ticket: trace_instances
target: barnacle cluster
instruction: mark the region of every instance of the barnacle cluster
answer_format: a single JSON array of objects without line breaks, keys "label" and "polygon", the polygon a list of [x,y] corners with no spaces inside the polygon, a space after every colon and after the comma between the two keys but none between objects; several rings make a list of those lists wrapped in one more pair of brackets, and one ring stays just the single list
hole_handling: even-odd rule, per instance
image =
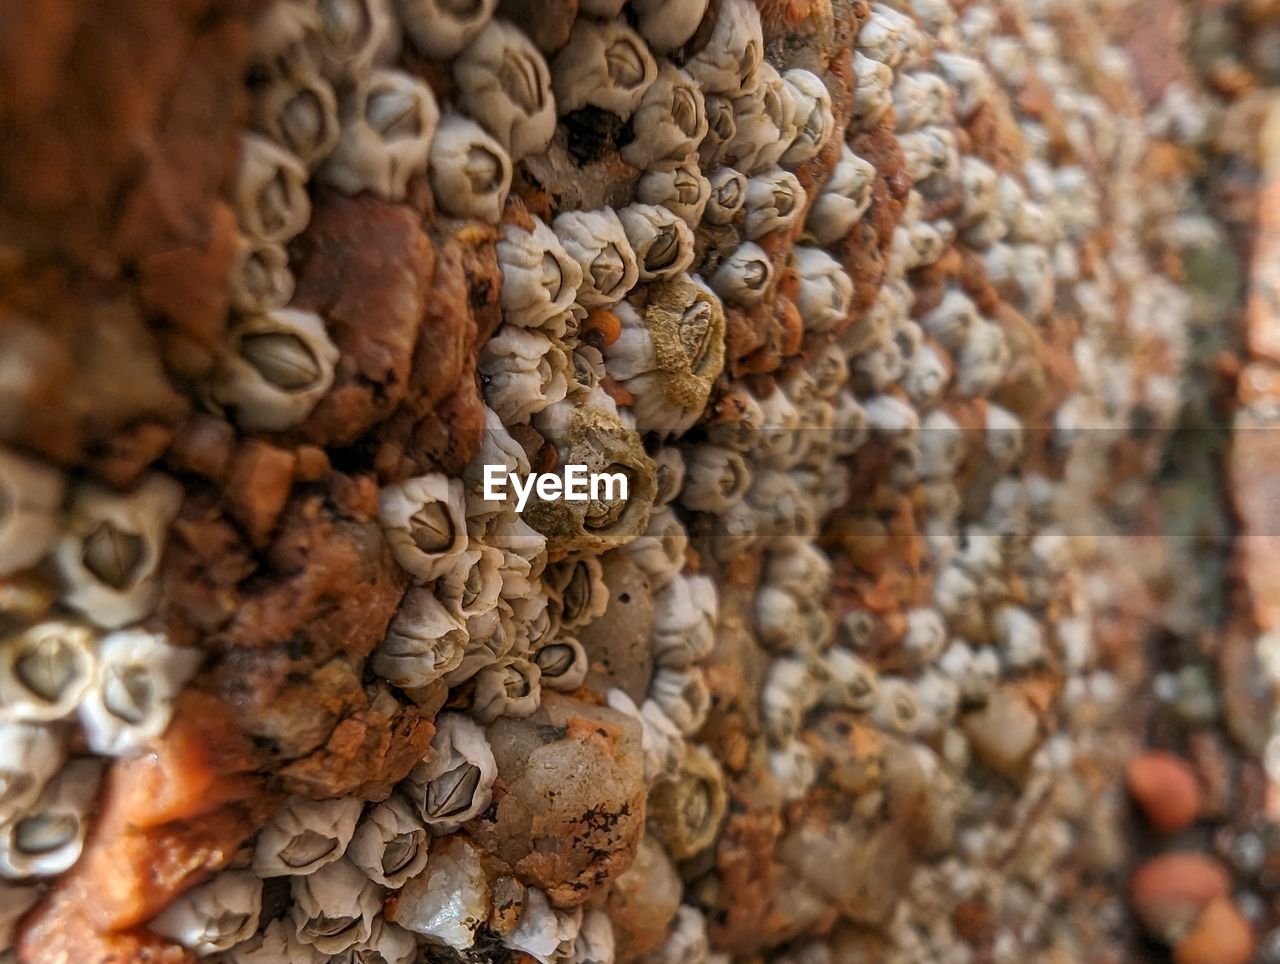
[{"label": "barnacle cluster", "polygon": [[[73,443],[7,433],[0,471],[0,954],[140,961],[188,953],[234,964],[325,961],[700,964],[1102,960],[1128,933],[1101,881],[1123,865],[1113,732],[1125,689],[1096,639],[1121,603],[1107,581],[1125,566],[1107,534],[1143,510],[1144,488],[1175,415],[1192,311],[1175,266],[1191,190],[1185,160],[1152,166],[1195,140],[1176,126],[1145,125],[1123,4],[1022,0],[781,3],[770,0],[271,0],[227,44],[221,102],[247,104],[207,203],[207,236],[131,266],[161,348],[120,417],[76,420]],[[581,502],[489,493],[488,475],[564,474],[569,465],[626,480]],[[212,277],[209,298],[160,297],[176,274],[180,291]]]}]

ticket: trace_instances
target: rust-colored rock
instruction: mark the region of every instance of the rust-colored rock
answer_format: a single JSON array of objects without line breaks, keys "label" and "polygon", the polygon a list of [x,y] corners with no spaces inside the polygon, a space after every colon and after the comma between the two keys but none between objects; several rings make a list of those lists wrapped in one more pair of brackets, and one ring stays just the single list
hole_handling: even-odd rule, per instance
[{"label": "rust-colored rock", "polygon": [[1144,926],[1155,936],[1170,942],[1192,924],[1203,909],[1215,899],[1228,897],[1230,890],[1230,878],[1222,865],[1213,858],[1195,852],[1173,852],[1149,859],[1132,876],[1129,887],[1131,905]]},{"label": "rust-colored rock", "polygon": [[1206,906],[1189,932],[1176,943],[1173,956],[1176,964],[1246,964],[1253,959],[1255,940],[1250,925],[1231,900],[1221,897],[1213,900]]}]

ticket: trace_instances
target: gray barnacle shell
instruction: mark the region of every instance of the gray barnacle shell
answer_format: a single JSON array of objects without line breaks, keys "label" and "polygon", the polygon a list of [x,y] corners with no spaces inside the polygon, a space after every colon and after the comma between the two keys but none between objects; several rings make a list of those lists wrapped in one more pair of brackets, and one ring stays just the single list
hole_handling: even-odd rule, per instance
[{"label": "gray barnacle shell", "polygon": [[268,923],[262,932],[248,938],[216,958],[219,964],[318,964],[329,959],[327,955],[323,955],[311,946],[300,941],[296,929],[291,920],[282,916]]},{"label": "gray barnacle shell", "polygon": [[766,733],[775,743],[784,744],[799,734],[806,713],[816,704],[821,694],[816,675],[804,657],[787,655],[777,657],[769,664],[760,698],[761,719]]},{"label": "gray barnacle shell", "polygon": [[329,964],[410,964],[418,957],[418,944],[412,933],[378,915],[374,918],[369,937],[339,954],[327,958]]},{"label": "gray barnacle shell", "polygon": [[750,241],[777,230],[787,230],[803,215],[806,202],[806,192],[793,173],[776,168],[770,171],[751,177],[748,181],[745,208],[744,236]]},{"label": "gray barnacle shell", "polygon": [[477,932],[489,919],[491,899],[490,886],[481,862],[482,852],[461,833],[446,837],[437,843],[424,873],[410,880],[400,892],[397,913],[398,924],[426,938],[429,943],[465,950],[475,943]]},{"label": "gray barnacle shell", "polygon": [[782,744],[771,746],[768,752],[768,764],[770,772],[779,785],[781,795],[784,802],[794,802],[802,799],[816,782],[818,775],[818,763],[812,750],[799,739],[793,738]]},{"label": "gray barnacle shell", "polygon": [[497,5],[497,0],[396,0],[395,4],[401,25],[415,48],[430,58],[442,60],[455,56],[471,42],[489,21]]},{"label": "gray barnacle shell", "polygon": [[416,688],[426,686],[458,668],[463,659],[468,642],[466,626],[446,610],[431,588],[411,587],[405,594],[384,638],[371,656],[370,667],[381,677],[402,688]]},{"label": "gray barnacle shell", "polygon": [[941,654],[947,642],[946,626],[940,614],[932,608],[918,607],[906,611],[906,630],[902,642],[902,648],[909,661],[914,667],[919,668],[931,663]]},{"label": "gray barnacle shell", "polygon": [[918,31],[910,16],[886,5],[877,3],[873,5],[869,19],[859,29],[856,40],[856,50],[892,69],[902,64],[907,55],[919,42]]},{"label": "gray barnacle shell", "polygon": [[180,896],[147,924],[149,930],[173,940],[201,956],[228,950],[254,935],[258,928],[261,910],[262,882],[257,875],[244,871],[225,871],[215,876],[208,882]]},{"label": "gray barnacle shell", "polygon": [[510,157],[502,145],[471,119],[455,114],[448,114],[440,119],[430,149],[428,172],[436,204],[445,213],[459,217],[473,217],[495,224],[499,222],[511,184],[512,168]]},{"label": "gray barnacle shell", "polygon": [[44,556],[58,536],[60,508],[66,486],[62,473],[52,467],[0,448],[0,577],[34,566]]},{"label": "gray barnacle shell", "polygon": [[603,615],[610,598],[599,557],[579,552],[549,566],[544,574],[544,581],[549,598],[559,611],[561,624],[567,631],[586,625]]},{"label": "gray barnacle shell", "polygon": [[920,473],[922,478],[929,480],[943,480],[953,478],[966,450],[966,441],[963,430],[953,417],[942,409],[927,413],[921,424],[920,455]]},{"label": "gray barnacle shell", "polygon": [[632,541],[623,548],[628,557],[642,569],[654,589],[660,589],[671,581],[684,565],[688,544],[688,535],[679,517],[669,505],[653,508],[645,533]]},{"label": "gray barnacle shell", "polygon": [[595,211],[566,211],[555,217],[552,227],[564,250],[580,266],[582,279],[577,291],[577,302],[584,308],[606,307],[620,301],[635,285],[639,276],[637,259],[622,223],[611,208]]},{"label": "gray barnacle shell", "polygon": [[50,721],[64,718],[72,714],[94,678],[96,658],[96,641],[94,632],[84,625],[59,621],[47,621],[28,628],[0,641],[0,719],[30,722]]},{"label": "gray barnacle shell", "polygon": [[983,396],[993,391],[1003,379],[1012,359],[1012,354],[1005,336],[1004,329],[997,323],[981,318],[968,332],[957,359],[957,387],[962,395]]},{"label": "gray barnacle shell", "polygon": [[733,100],[728,96],[704,95],[704,111],[707,122],[707,131],[697,149],[701,167],[705,169],[720,166],[723,162],[728,146],[736,137],[737,131]]},{"label": "gray barnacle shell", "polygon": [[519,657],[504,659],[481,670],[475,675],[475,689],[472,701],[471,712],[474,717],[486,725],[503,716],[522,718],[533,714],[541,704],[541,672],[538,663]]},{"label": "gray barnacle shell", "polygon": [[346,859],[339,859],[308,875],[293,877],[291,884],[293,902],[289,912],[300,940],[326,955],[338,954],[370,938],[374,919],[382,907],[381,889],[368,879],[360,869]]},{"label": "gray barnacle shell", "polygon": [[392,60],[398,51],[400,42],[399,30],[389,6],[389,0],[315,0],[318,19],[315,44],[322,68],[332,80],[364,77],[374,65]]},{"label": "gray barnacle shell", "polygon": [[506,148],[514,162],[544,151],[555,133],[556,111],[547,65],[541,53],[518,28],[503,20],[491,20],[455,60],[452,69],[458,107],[476,120]]},{"label": "gray barnacle shell", "polygon": [[249,61],[251,73],[268,78],[303,78],[316,75],[319,69],[316,36],[320,26],[318,13],[314,4],[298,0],[273,4],[263,9],[253,25]]},{"label": "gray barnacle shell", "polygon": [[427,757],[410,772],[401,786],[401,791],[414,806],[425,824],[437,835],[447,834],[479,814],[488,806],[497,772],[495,760],[484,731],[468,715],[449,711],[436,717],[436,730]]},{"label": "gray barnacle shell", "polygon": [[710,183],[699,171],[696,157],[690,156],[672,170],[652,170],[645,173],[637,184],[636,199],[643,203],[663,206],[682,219],[692,228],[696,228],[702,217],[710,196]]},{"label": "gray barnacle shell", "polygon": [[667,505],[677,497],[684,483],[686,464],[680,449],[673,445],[660,447],[652,456],[655,468],[657,487],[655,497],[655,508]]},{"label": "gray barnacle shell", "polygon": [[567,44],[560,50],[551,66],[552,85],[558,110],[561,115],[590,106],[616,114],[624,120],[629,118],[657,76],[657,66],[642,37],[620,20],[607,23],[578,19],[574,25]]},{"label": "gray barnacle shell", "polygon": [[710,280],[711,287],[725,302],[742,307],[749,307],[761,302],[770,288],[774,274],[773,263],[766,253],[754,242],[743,242],[718,267]]},{"label": "gray barnacle shell", "polygon": [[853,61],[855,78],[854,105],[854,115],[863,129],[869,129],[877,125],[892,104],[891,92],[893,79],[893,69],[855,50]]},{"label": "gray barnacle shell", "polygon": [[242,236],[237,239],[235,259],[231,274],[231,303],[239,312],[252,314],[266,312],[284,307],[292,298],[295,282],[289,267],[288,255],[282,244],[261,242]]},{"label": "gray barnacle shell", "polygon": [[466,549],[456,556],[451,567],[436,580],[435,593],[450,614],[461,623],[485,614],[497,607],[502,585],[501,574],[504,558],[500,550],[471,539]]},{"label": "gray barnacle shell", "polygon": [[807,216],[806,228],[818,245],[830,245],[846,237],[866,212],[872,200],[876,171],[871,163],[859,157],[844,145],[838,162],[813,203]]},{"label": "gray barnacle shell", "polygon": [[102,626],[111,628],[146,617],[153,610],[158,592],[158,571],[171,523],[184,497],[180,486],[168,476],[149,474],[133,491],[122,494],[85,482],[74,491],[63,535],[54,557],[65,587],[62,601]]},{"label": "gray barnacle shell", "polygon": [[360,798],[350,797],[321,801],[294,796],[289,799],[258,834],[253,857],[253,870],[260,877],[296,876],[312,874],[343,857],[353,834],[363,806]]},{"label": "gray barnacle shell", "polygon": [[486,403],[508,425],[526,422],[537,412],[567,396],[570,358],[564,347],[540,331],[504,325],[481,349],[477,364]]},{"label": "gray barnacle shell", "polygon": [[277,144],[289,151],[311,170],[336,147],[340,133],[337,99],[331,84],[317,73],[300,76],[285,76],[274,79],[266,86],[254,91],[252,101],[255,127]]},{"label": "gray barnacle shell", "polygon": [[306,165],[289,150],[260,135],[247,133],[242,136],[241,156],[234,193],[238,218],[242,230],[254,240],[266,243],[284,243],[300,234],[310,219],[311,207],[306,187],[308,176]]},{"label": "gray barnacle shell", "polygon": [[799,289],[795,301],[806,331],[818,333],[828,332],[839,326],[848,316],[852,306],[853,283],[841,265],[823,249],[798,245],[793,250],[793,265],[799,281]]},{"label": "gray barnacle shell", "polygon": [[581,907],[571,911],[560,911],[551,907],[544,892],[536,887],[530,887],[527,892],[523,911],[515,931],[503,939],[503,946],[527,955],[544,964],[568,959],[559,953],[565,946],[572,947],[578,936],[583,914]]},{"label": "gray barnacle shell", "polygon": [[744,456],[735,450],[705,442],[690,449],[687,454],[685,483],[680,495],[680,504],[693,510],[721,514],[742,499],[751,486],[752,472]]},{"label": "gray barnacle shell", "polygon": [[432,142],[439,118],[439,111],[430,88],[416,77],[396,69],[376,69],[369,78],[348,91],[343,97],[341,136],[335,149],[318,171],[317,179],[348,195],[368,191],[388,202],[404,199],[412,175],[426,172]]},{"label": "gray barnacle shell", "polygon": [[892,733],[904,736],[909,736],[915,733],[920,721],[920,708],[915,692],[910,682],[902,678],[885,676],[881,678],[876,700],[871,713],[872,720],[878,726]]},{"label": "gray barnacle shell", "polygon": [[703,18],[707,5],[707,0],[632,0],[630,5],[637,18],[639,31],[654,49],[663,52],[671,52],[682,46],[692,37]]},{"label": "gray barnacle shell", "polygon": [[709,191],[708,198],[703,214],[704,219],[712,224],[723,225],[731,223],[746,204],[747,178],[741,172],[729,167],[719,167],[708,176]]},{"label": "gray barnacle shell", "polygon": [[639,280],[650,281],[672,277],[685,271],[692,263],[694,255],[694,237],[688,224],[673,212],[664,207],[634,202],[617,213],[637,260]]},{"label": "gray barnacle shell", "polygon": [[551,228],[535,217],[534,226],[529,232],[513,224],[504,226],[502,239],[497,242],[496,248],[502,279],[501,300],[505,319],[509,324],[529,328],[541,327],[561,315],[573,305],[583,281],[583,272],[578,262],[568,254]]},{"label": "gray barnacle shell", "polygon": [[621,157],[639,170],[665,170],[676,166],[697,152],[709,129],[702,92],[687,73],[664,60],[659,66],[656,80],[647,89],[632,117],[633,139],[621,148]]},{"label": "gray barnacle shell", "polygon": [[580,642],[572,637],[562,636],[538,648],[533,655],[533,661],[540,671],[542,687],[563,692],[571,692],[579,687],[585,679],[590,667],[588,655]]},{"label": "gray barnacle shell", "polygon": [[211,406],[229,409],[238,427],[250,431],[280,431],[302,422],[330,389],[340,352],[331,340],[320,317],[313,312],[290,308],[282,308],[239,317],[230,325],[226,349],[209,378],[206,392]]},{"label": "gray barnacle shell", "polygon": [[702,660],[710,654],[715,642],[715,629],[718,619],[718,598],[714,582],[705,575],[677,575],[670,583],[654,595],[654,625],[650,642],[656,665],[684,669]]},{"label": "gray barnacle shell", "polygon": [[810,71],[800,68],[793,68],[782,74],[782,79],[790,92],[794,107],[795,138],[781,156],[780,163],[793,167],[810,159],[818,154],[835,128],[830,93],[821,79]]},{"label": "gray barnacle shell", "polygon": [[393,793],[388,799],[370,809],[356,827],[347,849],[346,857],[377,885],[393,889],[401,888],[406,881],[422,872],[428,862],[430,837],[425,826],[410,803],[400,793]]},{"label": "gray barnacle shell", "polygon": [[895,130],[900,133],[917,129],[927,124],[938,122],[944,118],[949,102],[949,92],[945,81],[936,74],[927,72],[908,73],[902,72],[897,75],[892,93],[895,115]]},{"label": "gray barnacle shell", "polygon": [[379,492],[379,521],[396,561],[420,584],[436,579],[451,570],[468,545],[466,506],[462,481],[439,474],[412,477],[396,484],[386,486]]},{"label": "gray barnacle shell", "polygon": [[66,742],[62,733],[51,726],[22,723],[0,722],[0,824],[8,822],[35,803],[49,782],[61,767],[66,756]]},{"label": "gray barnacle shell", "polygon": [[0,829],[0,875],[12,878],[57,875],[71,868],[80,857],[89,822],[90,811],[95,801],[104,764],[101,760],[85,757],[70,761],[50,780],[37,800]]},{"label": "gray barnacle shell", "polygon": [[12,884],[0,881],[0,956],[12,949],[16,936],[17,924],[42,896],[42,891],[38,886]]},{"label": "gray barnacle shell", "polygon": [[826,706],[858,712],[869,711],[876,703],[879,682],[877,672],[870,664],[842,646],[834,646],[823,654],[823,682],[819,701]]},{"label": "gray barnacle shell", "polygon": [[751,90],[733,98],[735,136],[722,147],[717,159],[748,173],[759,173],[775,167],[796,136],[795,103],[791,91],[773,66],[764,61],[759,69],[759,83]]},{"label": "gray barnacle shell", "polygon": [[706,93],[735,95],[752,91],[758,84],[764,49],[760,15],[755,5],[748,0],[726,0],[720,5],[711,33],[702,49],[685,64],[685,69]]},{"label": "gray barnacle shell", "polygon": [[703,672],[696,666],[677,667],[665,666],[656,669],[650,685],[649,696],[683,735],[690,736],[698,731],[706,721],[710,710],[711,696]]},{"label": "gray barnacle shell", "polygon": [[903,389],[914,404],[922,407],[937,401],[943,394],[950,380],[950,374],[946,364],[936,349],[930,345],[923,345],[910,363],[900,382]]}]

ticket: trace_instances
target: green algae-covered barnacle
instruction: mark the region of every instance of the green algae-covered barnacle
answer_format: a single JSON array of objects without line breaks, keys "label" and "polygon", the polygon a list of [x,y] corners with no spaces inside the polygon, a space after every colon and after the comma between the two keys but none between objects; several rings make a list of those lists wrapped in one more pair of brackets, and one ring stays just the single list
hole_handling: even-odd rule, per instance
[{"label": "green algae-covered barnacle", "polygon": [[566,466],[585,466],[587,499],[579,501],[559,497],[545,500],[534,494],[524,515],[527,522],[546,537],[548,550],[581,550],[599,552],[622,546],[644,532],[656,495],[656,472],[639,436],[614,413],[600,407],[586,406],[570,399],[551,406],[538,415],[536,425],[546,438],[556,441],[558,452],[557,464],[562,472]]},{"label": "green algae-covered barnacle", "polygon": [[698,278],[682,274],[672,280],[649,286],[649,301],[642,310],[621,304],[617,313],[622,322],[622,335],[605,350],[607,370],[634,396],[633,411],[638,431],[668,435],[684,433],[701,417],[713,383],[723,370],[725,319],[720,299]]}]

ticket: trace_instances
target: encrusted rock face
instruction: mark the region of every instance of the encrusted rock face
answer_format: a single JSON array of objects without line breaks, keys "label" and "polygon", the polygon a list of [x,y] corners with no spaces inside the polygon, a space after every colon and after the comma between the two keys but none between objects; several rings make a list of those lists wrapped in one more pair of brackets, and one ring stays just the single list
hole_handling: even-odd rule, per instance
[{"label": "encrusted rock face", "polygon": [[[1276,169],[1274,145],[1230,144],[1266,112],[1253,100],[1227,113],[1212,151],[1206,133],[1219,108],[1178,51],[1184,22],[1168,0],[1073,5],[1051,0],[578,0],[187,0],[132,9],[50,0],[0,12],[0,701],[0,960],[299,962],[673,964],[1122,960],[1141,940],[1172,944],[1177,961],[1245,962],[1265,927],[1264,959],[1280,961],[1272,833],[1280,752],[1260,680],[1278,681],[1273,453],[1266,440],[1232,450],[1230,490],[1244,529],[1240,587],[1191,567],[1192,549],[1162,543],[1155,477],[1184,403],[1203,414],[1232,392],[1206,389],[1205,332],[1229,310],[1227,234],[1205,214],[1202,171]],[[1276,415],[1273,237],[1256,253],[1236,427],[1271,427]],[[1217,99],[1245,92],[1216,6],[1195,22]],[[1219,450],[1206,443],[1194,466],[1170,457],[1162,478],[1199,507],[1216,497]],[[1174,853],[1146,854],[1130,880],[1126,792]],[[574,465],[614,480],[578,502],[523,481],[566,482]],[[1245,601],[1219,626],[1195,605],[1214,582]],[[1237,40],[1264,80],[1276,45]],[[1185,854],[1211,820],[1219,855]],[[1146,658],[1144,636],[1183,643]],[[1145,736],[1166,749],[1127,758]],[[1233,181],[1208,198],[1231,209]]]}]

